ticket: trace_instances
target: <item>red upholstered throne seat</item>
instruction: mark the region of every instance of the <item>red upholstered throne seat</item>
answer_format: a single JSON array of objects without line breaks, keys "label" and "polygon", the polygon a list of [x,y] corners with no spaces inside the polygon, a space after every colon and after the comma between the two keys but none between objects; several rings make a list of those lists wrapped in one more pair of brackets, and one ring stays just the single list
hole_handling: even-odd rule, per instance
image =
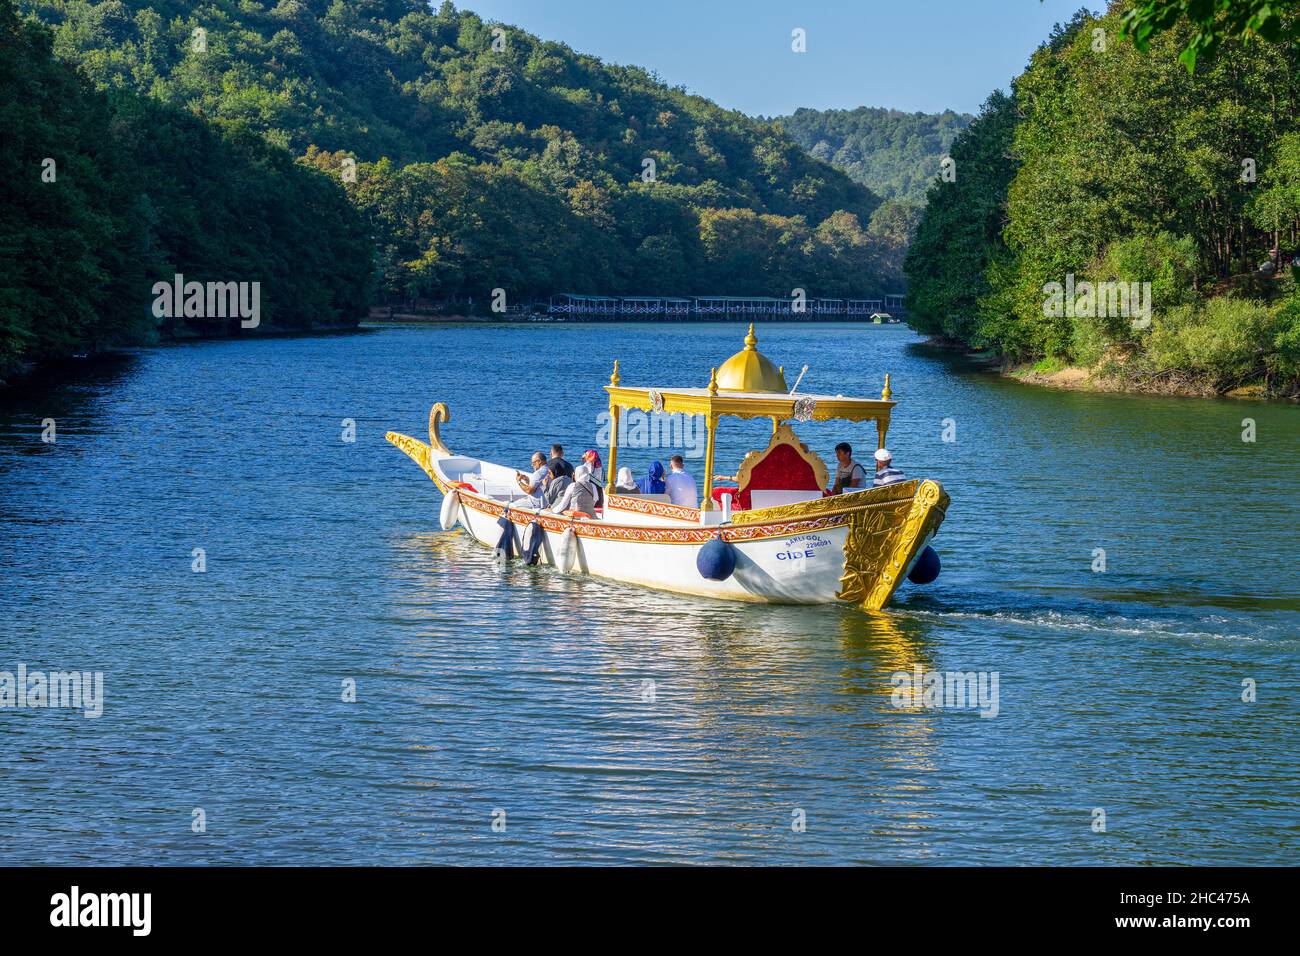
[{"label": "red upholstered throne seat", "polygon": [[714,497],[719,500],[723,493],[733,493],[733,506],[739,510],[751,509],[751,492],[757,490],[816,491],[824,492],[828,477],[825,464],[798,439],[788,425],[780,425],[766,449],[749,453],[742,463],[737,475],[738,488],[714,488]]},{"label": "red upholstered throne seat", "polygon": [[759,462],[751,467],[748,480],[740,489],[736,497],[736,503],[743,509],[751,508],[751,492],[755,490],[785,490],[814,491],[822,489],[812,465],[789,444],[778,444],[767,451]]}]

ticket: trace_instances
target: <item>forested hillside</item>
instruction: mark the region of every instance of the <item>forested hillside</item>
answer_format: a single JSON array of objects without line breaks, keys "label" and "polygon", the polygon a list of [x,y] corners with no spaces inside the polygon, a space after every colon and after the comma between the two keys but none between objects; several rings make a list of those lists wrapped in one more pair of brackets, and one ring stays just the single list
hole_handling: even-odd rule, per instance
[{"label": "forested hillside", "polygon": [[224,124],[240,124],[301,155],[305,163],[339,178],[366,217],[380,254],[382,294],[392,299],[486,300],[493,288],[503,288],[512,302],[557,291],[788,294],[794,286],[824,296],[879,295],[889,281],[891,243],[868,232],[879,200],[871,191],[808,155],[777,124],[757,121],[663,84],[643,68],[614,66],[509,26],[499,27],[446,3],[435,12],[420,0],[315,0],[174,2],[170,0],[23,0],[24,8],[55,26],[55,52],[76,62],[102,87],[129,89]]},{"label": "forested hillside", "polygon": [[968,126],[973,117],[948,111],[940,114],[908,113],[889,109],[862,107],[852,110],[825,110],[801,109],[776,121],[814,157],[830,163],[884,199],[872,218],[868,230],[877,247],[886,282],[894,292],[904,287],[903,259],[919,223],[928,185],[933,181],[957,134]]},{"label": "forested hillside", "polygon": [[924,204],[927,188],[939,172],[941,159],[948,153],[955,137],[971,123],[973,116],[947,111],[938,114],[908,113],[892,109],[861,107],[851,110],[817,110],[804,108],[778,120],[794,139],[814,156],[837,167],[887,201],[894,200],[920,206]]},{"label": "forested hillside", "polygon": [[288,152],[236,127],[216,129],[190,113],[125,91],[98,91],[74,69],[52,57],[50,32],[38,24],[20,22],[9,0],[0,0],[0,211],[0,381],[32,363],[108,346],[151,342],[160,336],[225,334],[239,328],[239,318],[158,317],[153,310],[153,285],[182,273],[188,281],[260,283],[259,321],[264,331],[354,325],[366,306],[374,267],[364,223],[333,180],[295,162]]},{"label": "forested hillside", "polygon": [[[1192,25],[1170,17],[1170,28],[1145,38],[1146,52],[1121,37],[1121,21],[1133,0],[1121,0],[1101,19],[1082,13],[1051,35],[1014,83],[1014,96],[992,96],[979,117],[952,145],[956,180],[932,184],[925,215],[906,261],[913,326],[960,342],[997,349],[1010,362],[1039,361],[1043,371],[1074,363],[1112,375],[1137,387],[1222,392],[1248,384],[1278,395],[1300,392],[1300,304],[1295,279],[1300,245],[1300,48],[1294,41],[1297,4],[1280,5],[1284,39],[1228,39],[1189,68],[1183,51],[1200,43]],[[1148,290],[1149,314],[1136,313],[1099,284],[1117,282],[1136,292]]]}]

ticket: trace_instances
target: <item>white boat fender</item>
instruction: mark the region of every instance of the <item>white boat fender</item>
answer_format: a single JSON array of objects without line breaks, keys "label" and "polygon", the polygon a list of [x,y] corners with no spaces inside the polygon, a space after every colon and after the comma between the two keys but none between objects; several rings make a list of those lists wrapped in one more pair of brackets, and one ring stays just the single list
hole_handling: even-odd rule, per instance
[{"label": "white boat fender", "polygon": [[440,521],[443,531],[450,531],[457,525],[460,515],[459,490],[454,488],[444,496],[440,514]]},{"label": "white boat fender", "polygon": [[721,581],[728,579],[735,571],[736,555],[734,546],[724,540],[720,530],[700,549],[696,557],[697,571],[706,579]]},{"label": "white boat fender", "polygon": [[568,573],[573,569],[576,559],[577,544],[576,533],[572,520],[561,538],[556,555],[557,565],[563,573]]}]

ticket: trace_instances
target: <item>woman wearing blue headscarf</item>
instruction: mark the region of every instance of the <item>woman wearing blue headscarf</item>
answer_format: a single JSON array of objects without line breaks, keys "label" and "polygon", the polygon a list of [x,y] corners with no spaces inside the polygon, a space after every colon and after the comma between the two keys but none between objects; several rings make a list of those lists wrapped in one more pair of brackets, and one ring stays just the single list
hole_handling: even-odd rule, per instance
[{"label": "woman wearing blue headscarf", "polygon": [[651,464],[646,477],[637,482],[638,494],[666,494],[665,471],[663,464],[657,460]]}]

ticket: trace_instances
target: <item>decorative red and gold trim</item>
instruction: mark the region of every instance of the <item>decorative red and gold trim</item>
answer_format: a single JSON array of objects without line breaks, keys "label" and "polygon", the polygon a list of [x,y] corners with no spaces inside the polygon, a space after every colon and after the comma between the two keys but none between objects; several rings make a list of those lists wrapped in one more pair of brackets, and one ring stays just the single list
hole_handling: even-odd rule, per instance
[{"label": "decorative red and gold trim", "polygon": [[734,527],[707,526],[675,527],[617,524],[601,520],[569,519],[561,516],[512,507],[474,493],[461,492],[461,506],[497,519],[509,512],[510,521],[523,526],[539,521],[545,530],[559,534],[572,528],[578,538],[598,539],[644,543],[702,545],[721,530],[724,540],[731,542],[742,542],[809,533],[842,525],[848,520],[846,515],[831,515],[808,520],[779,521],[768,524]]},{"label": "decorative red and gold trim", "polygon": [[608,497],[609,503],[620,510],[699,523],[699,510],[664,502],[628,496],[612,495]]}]

